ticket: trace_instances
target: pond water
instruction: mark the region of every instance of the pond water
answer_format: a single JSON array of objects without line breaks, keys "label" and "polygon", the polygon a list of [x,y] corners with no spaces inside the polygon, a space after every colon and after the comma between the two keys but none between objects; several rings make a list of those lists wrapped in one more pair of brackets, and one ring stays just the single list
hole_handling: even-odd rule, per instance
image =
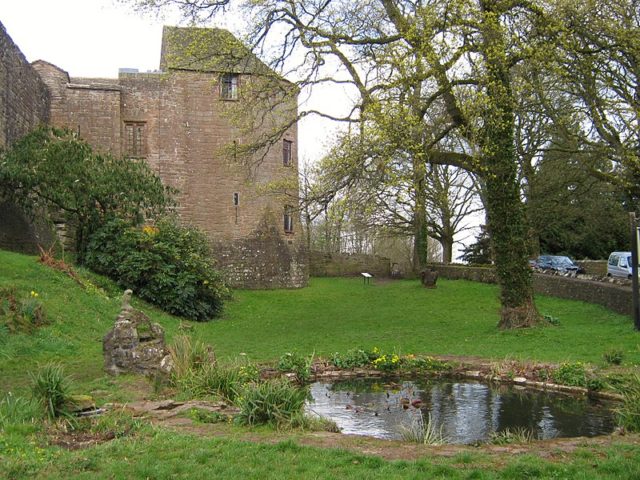
[{"label": "pond water", "polygon": [[549,439],[558,437],[595,436],[611,433],[615,427],[615,417],[611,403],[586,398],[533,390],[515,386],[493,385],[469,381],[436,380],[430,381],[393,381],[378,379],[357,379],[340,381],[312,383],[310,391],[312,398],[307,405],[307,411],[332,419],[345,434],[365,435],[386,439],[402,439],[402,430],[429,416],[449,443],[472,443],[488,441],[493,433],[511,429],[526,429],[536,439]]}]

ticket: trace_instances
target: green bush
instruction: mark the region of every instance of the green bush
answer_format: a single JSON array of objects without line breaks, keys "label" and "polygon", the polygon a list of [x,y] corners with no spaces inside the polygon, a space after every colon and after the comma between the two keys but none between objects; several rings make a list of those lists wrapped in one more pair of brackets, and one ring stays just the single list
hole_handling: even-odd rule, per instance
[{"label": "green bush", "polygon": [[573,363],[562,363],[557,370],[552,373],[552,377],[555,383],[571,386],[587,387],[588,381],[586,368],[584,364],[580,362]]},{"label": "green bush", "polygon": [[125,221],[116,219],[109,222],[91,236],[86,257],[86,265],[96,272],[109,276],[124,288],[130,288],[140,297],[170,313],[199,321],[209,320],[221,313],[224,300],[230,295],[219,272],[214,268],[207,239],[203,233],[197,229],[179,226],[174,219],[163,219],[155,226],[133,227]]},{"label": "green bush", "polygon": [[290,372],[295,374],[299,381],[303,382],[309,379],[311,372],[311,366],[313,362],[313,355],[307,358],[306,358],[295,352],[287,352],[280,357],[278,362],[277,369],[282,372]]},{"label": "green bush", "polygon": [[331,363],[338,368],[343,369],[362,368],[370,365],[370,354],[362,349],[350,349],[344,354],[334,353],[331,358]]},{"label": "green bush", "polygon": [[236,401],[236,405],[241,409],[237,417],[240,423],[249,425],[268,424],[285,424],[301,413],[308,395],[307,390],[299,387],[284,379],[273,379],[253,384],[247,384]]},{"label": "green bush", "polygon": [[32,375],[32,391],[34,399],[39,402],[47,417],[54,418],[67,414],[64,408],[69,399],[70,379],[64,373],[62,366],[55,364],[48,364],[43,367],[34,375]]}]

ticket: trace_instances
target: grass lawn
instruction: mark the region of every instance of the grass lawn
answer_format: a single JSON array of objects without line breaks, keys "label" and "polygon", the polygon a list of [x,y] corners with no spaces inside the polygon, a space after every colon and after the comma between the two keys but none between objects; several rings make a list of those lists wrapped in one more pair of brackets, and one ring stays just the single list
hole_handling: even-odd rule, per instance
[{"label": "grass lawn", "polygon": [[[511,331],[497,330],[499,305],[496,286],[464,281],[440,280],[436,290],[423,289],[417,281],[397,281],[364,285],[360,279],[340,278],[312,278],[308,288],[296,290],[236,291],[222,318],[206,323],[190,322],[191,335],[213,345],[219,358],[234,358],[244,352],[253,361],[274,361],[285,352],[294,351],[305,355],[328,356],[334,352],[345,352],[353,347],[376,348],[389,352],[443,355],[469,355],[498,360],[506,358],[555,362],[580,361],[603,365],[603,354],[613,349],[623,350],[625,365],[640,364],[640,334],[634,330],[631,319],[591,304],[547,297],[537,297],[540,312],[557,317],[559,326]],[[78,382],[110,382],[102,373],[102,338],[114,321],[120,306],[119,292],[112,289],[110,299],[93,291],[83,290],[72,280],[63,274],[38,264],[35,257],[0,251],[0,287],[13,286],[26,297],[32,289],[38,293],[51,324],[30,335],[9,335],[0,331],[0,370],[2,390],[24,386],[28,380],[28,372],[40,364],[53,360],[61,361]],[[165,327],[168,340],[179,333],[180,320],[137,300],[136,305]]]},{"label": "grass lawn", "polygon": [[[219,358],[234,358],[243,352],[253,361],[274,361],[287,351],[325,356],[357,347],[377,347],[388,352],[475,356],[498,360],[508,358],[556,362],[583,361],[604,366],[602,354],[615,348],[624,352],[623,368],[634,369],[640,362],[640,334],[634,331],[631,319],[594,305],[546,297],[536,298],[540,312],[558,318],[559,326],[513,331],[498,331],[498,292],[495,286],[463,281],[440,280],[436,290],[425,290],[415,281],[380,282],[365,286],[360,279],[315,278],[302,290],[236,291],[222,318],[208,323],[189,323],[191,335],[213,345]],[[580,448],[572,452],[553,454],[545,461],[534,455],[492,455],[472,450],[449,458],[432,455],[426,446],[423,459],[407,461],[391,461],[330,448],[301,447],[295,439],[266,444],[241,441],[231,434],[211,438],[145,425],[137,434],[72,452],[45,442],[40,425],[22,425],[0,430],[0,478],[455,478],[640,478],[637,436],[622,437],[605,445]],[[103,279],[91,278],[107,287],[108,297],[94,289],[84,290],[66,275],[38,264],[35,257],[0,251],[0,287],[14,287],[22,298],[36,291],[51,323],[32,334],[11,334],[0,328],[0,399],[9,391],[26,394],[30,375],[41,363],[58,360],[74,378],[78,393],[91,393],[99,402],[127,400],[152,391],[146,381],[132,375],[114,378],[103,375],[102,338],[110,328],[120,308],[119,292]],[[165,327],[168,340],[180,332],[180,320],[136,300],[133,304]]]}]

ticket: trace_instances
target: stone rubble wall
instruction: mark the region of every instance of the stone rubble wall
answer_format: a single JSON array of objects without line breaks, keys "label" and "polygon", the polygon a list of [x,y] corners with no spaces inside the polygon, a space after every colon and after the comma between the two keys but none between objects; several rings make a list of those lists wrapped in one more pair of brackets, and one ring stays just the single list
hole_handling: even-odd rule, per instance
[{"label": "stone rubble wall", "polygon": [[370,273],[375,277],[380,277],[387,278],[391,276],[391,261],[387,258],[374,255],[362,254],[328,253],[316,251],[310,251],[309,258],[310,275],[318,277],[330,277],[335,276],[340,277],[357,276],[364,272]]},{"label": "stone rubble wall", "polygon": [[[573,300],[577,300],[601,305],[620,314],[632,315],[632,301],[631,290],[629,286],[616,284],[605,281],[599,281],[537,273],[533,273],[533,285],[535,293]],[[475,267],[460,265],[430,264],[429,267],[437,271],[442,278],[456,280],[461,279],[485,283],[497,283],[494,269],[490,267]]]}]

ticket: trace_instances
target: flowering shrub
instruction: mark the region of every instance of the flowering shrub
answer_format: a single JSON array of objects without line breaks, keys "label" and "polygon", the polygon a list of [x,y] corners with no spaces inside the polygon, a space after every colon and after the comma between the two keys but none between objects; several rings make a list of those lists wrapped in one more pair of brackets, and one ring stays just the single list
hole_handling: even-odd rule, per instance
[{"label": "flowering shrub", "polygon": [[214,267],[206,237],[198,229],[183,227],[169,219],[162,220],[155,226],[134,227],[122,220],[116,219],[109,222],[91,236],[86,257],[87,266],[98,273],[109,276],[124,288],[130,288],[140,297],[173,314],[199,321],[206,321],[220,314],[225,300],[230,294],[220,274]]}]

